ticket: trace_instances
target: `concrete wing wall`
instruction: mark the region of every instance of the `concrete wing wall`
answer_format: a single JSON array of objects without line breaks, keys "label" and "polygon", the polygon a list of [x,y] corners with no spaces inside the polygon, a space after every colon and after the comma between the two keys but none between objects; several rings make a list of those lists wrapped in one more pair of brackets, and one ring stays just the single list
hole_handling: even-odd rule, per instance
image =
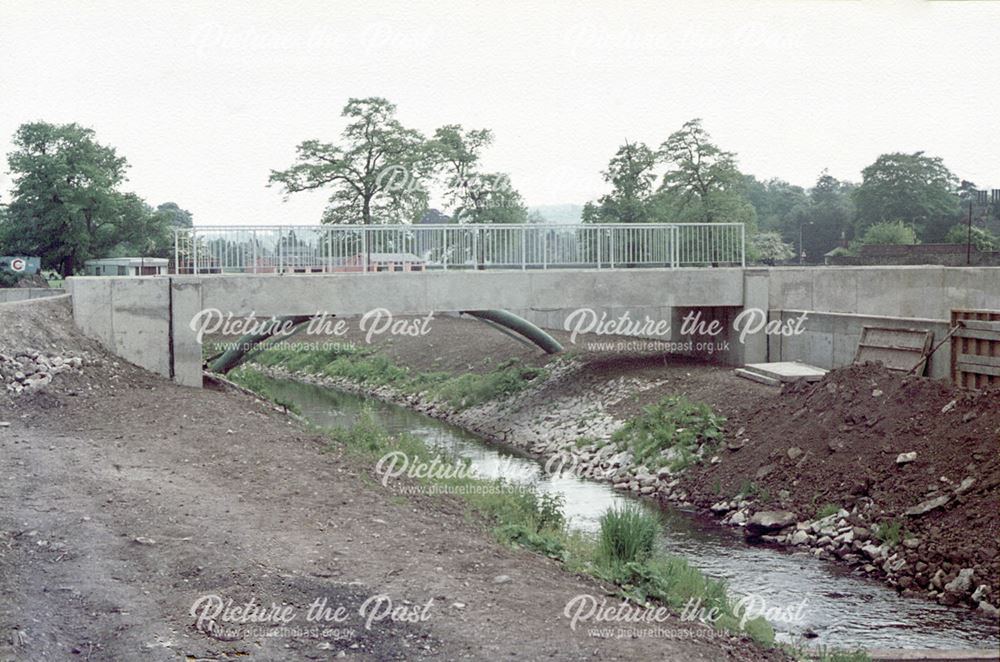
[{"label": "concrete wing wall", "polygon": [[[155,277],[129,278],[74,277],[67,280],[67,288],[72,296],[74,322],[82,332],[98,341],[114,354],[151,371],[167,377],[171,377],[170,330],[170,285],[168,279]],[[198,384],[200,385],[200,358]]]},{"label": "concrete wing wall", "polygon": [[893,267],[826,267],[778,268],[769,270],[769,308],[773,310],[802,310],[882,316],[948,320],[952,308],[979,309],[1000,309],[1000,267],[962,268],[935,266]]}]

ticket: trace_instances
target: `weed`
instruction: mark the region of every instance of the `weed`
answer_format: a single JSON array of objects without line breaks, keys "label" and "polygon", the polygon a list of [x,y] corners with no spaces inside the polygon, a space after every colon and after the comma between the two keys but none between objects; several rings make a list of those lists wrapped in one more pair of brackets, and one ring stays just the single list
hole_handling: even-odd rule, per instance
[{"label": "weed", "polygon": [[841,509],[840,505],[831,503],[827,503],[818,509],[816,513],[816,518],[821,519],[838,513]]},{"label": "weed", "polygon": [[875,526],[875,536],[882,542],[892,547],[898,545],[904,537],[905,533],[903,529],[902,521],[898,519],[890,520],[892,521],[880,523]]},{"label": "weed", "polygon": [[641,415],[631,420],[613,435],[612,440],[630,450],[637,463],[658,468],[667,465],[676,470],[682,470],[698,459],[703,451],[702,446],[714,446],[722,437],[722,429],[725,419],[713,413],[710,407],[704,404],[691,402],[681,396],[669,396],[656,404],[646,407]]}]

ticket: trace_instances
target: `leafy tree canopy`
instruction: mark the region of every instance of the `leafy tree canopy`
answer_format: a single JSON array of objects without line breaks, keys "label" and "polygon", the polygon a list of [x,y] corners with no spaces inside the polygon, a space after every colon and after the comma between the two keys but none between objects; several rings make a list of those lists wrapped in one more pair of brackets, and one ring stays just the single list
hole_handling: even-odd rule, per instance
[{"label": "leafy tree canopy", "polygon": [[339,224],[358,224],[415,222],[428,208],[427,183],[434,169],[433,151],[421,133],[402,125],[396,117],[396,106],[384,98],[349,99],[341,114],[348,122],[339,144],[308,140],[298,144],[296,163],[284,171],[271,171],[270,183],[279,185],[286,194],[324,188],[331,191],[323,222]]},{"label": "leafy tree canopy", "polygon": [[460,125],[446,125],[436,130],[429,149],[431,157],[443,174],[447,197],[454,217],[461,223],[523,223],[528,221],[528,212],[519,193],[514,189],[507,174],[483,172],[478,168],[482,151],[493,142],[493,133],[487,129],[466,130]]},{"label": "leafy tree canopy", "polygon": [[753,225],[756,217],[755,210],[745,196],[744,178],[736,166],[735,153],[724,151],[712,142],[700,119],[694,119],[687,122],[661,145],[659,155],[668,168],[662,179],[657,203],[661,216],[669,215],[681,222],[741,222]]},{"label": "leafy tree canopy", "polygon": [[928,241],[940,241],[949,226],[958,218],[959,199],[956,193],[958,180],[939,158],[927,156],[919,151],[911,154],[895,153],[884,154],[862,171],[862,182],[854,192],[857,209],[857,231],[864,232],[870,225],[899,220],[912,225],[919,235]]},{"label": "leafy tree canopy", "polygon": [[165,231],[165,221],[135,195],[119,190],[126,178],[127,162],[113,148],[97,142],[94,131],[75,124],[59,125],[36,121],[20,126],[13,138],[14,150],[8,156],[8,165],[14,182],[6,220],[0,226],[0,238],[6,250],[42,256],[43,267],[57,269],[64,275],[70,275],[80,268],[84,260],[123,251],[149,255],[162,253],[171,242]]},{"label": "leafy tree canopy", "polygon": [[604,179],[612,185],[612,192],[600,198],[596,205],[588,203],[583,212],[583,221],[593,223],[640,223],[652,220],[649,200],[656,176],[654,169],[659,161],[659,155],[644,144],[626,142],[616,153],[609,163],[607,170],[602,173]]}]

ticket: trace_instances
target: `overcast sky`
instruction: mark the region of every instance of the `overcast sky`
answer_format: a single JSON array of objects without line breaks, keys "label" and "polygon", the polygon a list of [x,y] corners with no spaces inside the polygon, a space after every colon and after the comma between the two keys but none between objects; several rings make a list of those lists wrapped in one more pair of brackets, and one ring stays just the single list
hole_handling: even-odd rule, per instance
[{"label": "overcast sky", "polygon": [[[278,190],[266,187],[269,170],[292,164],[295,144],[307,138],[335,140],[343,126],[339,113],[349,97],[384,96],[397,104],[400,121],[427,133],[448,122],[493,129],[497,140],[485,157],[486,168],[508,172],[529,205],[586,202],[607,190],[599,174],[624,139],[657,145],[689,119],[700,116],[719,145],[738,154],[741,169],[760,178],[778,177],[809,187],[824,167],[838,178],[855,179],[882,152],[923,150],[942,159],[957,174],[982,186],[1000,187],[1000,2],[633,2],[505,1],[501,2],[207,2],[53,2],[0,0],[0,148],[5,154],[17,125],[27,121],[76,122],[95,129],[101,142],[115,146],[131,165],[128,187],[154,204],[172,200],[194,213],[196,224],[315,223],[324,205],[324,196],[301,194],[285,204]],[[0,174],[2,197],[7,200],[10,178]]]}]

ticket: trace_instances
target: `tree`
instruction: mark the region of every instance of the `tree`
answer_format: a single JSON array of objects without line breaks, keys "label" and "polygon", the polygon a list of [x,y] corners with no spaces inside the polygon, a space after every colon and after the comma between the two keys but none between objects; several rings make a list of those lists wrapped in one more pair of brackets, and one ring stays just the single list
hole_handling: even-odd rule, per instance
[{"label": "tree", "polygon": [[912,154],[898,153],[883,154],[872,164],[862,171],[862,182],[853,195],[857,206],[857,234],[874,224],[900,220],[913,226],[919,237],[926,241],[939,241],[958,217],[959,200],[956,194],[957,179],[939,158],[926,156],[919,151]]},{"label": "tree", "polygon": [[604,180],[612,185],[612,192],[598,199],[597,205],[588,202],[584,209],[582,221],[586,223],[642,223],[650,220],[651,213],[649,202],[655,177],[654,169],[659,159],[657,154],[643,143],[626,143],[616,153],[609,163],[607,170],[602,173]]},{"label": "tree", "polygon": [[478,170],[482,151],[493,142],[493,133],[487,129],[466,130],[460,125],[446,125],[436,130],[428,151],[442,172],[452,215],[460,223],[523,223],[528,221],[528,212],[519,193],[514,189],[506,173],[485,173]]},{"label": "tree", "polygon": [[108,257],[141,256],[156,257],[168,257],[172,254],[174,243],[170,216],[156,211],[136,194],[127,193],[120,196],[115,211],[115,220],[103,229],[110,234],[100,239],[100,244],[108,247],[101,255]]},{"label": "tree", "polygon": [[1000,203],[992,200],[992,191],[988,192],[988,197],[984,200],[981,196],[981,192],[974,182],[963,179],[958,188],[958,193],[960,201],[960,217],[964,222],[971,208],[974,227],[980,226],[989,233],[996,235],[1000,234]]},{"label": "tree", "polygon": [[754,208],[745,197],[743,176],[736,167],[735,154],[722,150],[712,142],[699,118],[687,122],[661,145],[659,156],[670,167],[662,179],[657,202],[659,216],[682,222],[741,222],[753,225],[755,218]]},{"label": "tree", "polygon": [[304,141],[297,146],[297,163],[284,171],[272,171],[269,181],[282,187],[286,195],[303,191],[327,188],[331,190],[329,204],[322,218],[323,223],[348,224],[396,223],[417,221],[427,208],[428,194],[425,185],[433,169],[433,162],[425,139],[418,131],[404,127],[395,117],[396,106],[383,98],[372,97],[361,99],[350,99],[340,114],[348,120],[340,145],[313,140]]},{"label": "tree", "polygon": [[128,162],[111,147],[97,143],[93,130],[74,124],[59,125],[37,122],[21,125],[13,137],[14,151],[8,155],[8,163],[13,179],[12,199],[7,219],[0,227],[0,239],[9,250],[42,256],[43,267],[58,269],[63,275],[72,275],[87,258],[105,255],[117,245],[139,246],[160,245],[162,234],[148,207],[136,195],[123,193],[118,189],[124,181]]},{"label": "tree", "polygon": [[809,196],[803,188],[780,179],[774,178],[764,181],[759,181],[752,175],[744,175],[744,189],[746,197],[753,207],[759,228],[766,232],[779,232],[786,241],[797,241],[798,226],[797,221],[797,213],[809,204]]},{"label": "tree", "polygon": [[806,203],[798,206],[792,211],[783,229],[784,236],[798,244],[799,224],[803,226],[801,249],[813,261],[853,237],[853,225],[855,210],[852,195],[855,185],[851,183],[838,180],[824,171],[808,194]]},{"label": "tree", "polygon": [[175,202],[166,202],[157,206],[156,213],[161,214],[164,218],[167,224],[172,228],[176,228],[180,229],[193,227],[193,215],[188,211],[179,207]]}]

